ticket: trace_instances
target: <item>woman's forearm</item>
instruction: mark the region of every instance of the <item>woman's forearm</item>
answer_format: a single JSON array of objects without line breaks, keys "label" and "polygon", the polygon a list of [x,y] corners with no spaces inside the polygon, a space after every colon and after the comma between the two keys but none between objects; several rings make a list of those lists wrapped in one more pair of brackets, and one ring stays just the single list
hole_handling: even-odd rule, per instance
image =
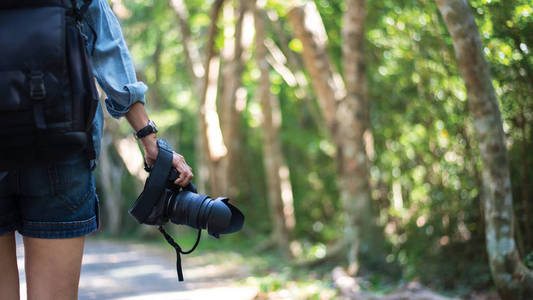
[{"label": "woman's forearm", "polygon": [[[147,113],[143,104],[138,101],[131,106],[129,111],[125,116],[131,126],[135,132],[137,132],[148,124],[149,120]],[[156,133],[152,133],[140,139],[140,140],[148,160],[155,160],[157,154]]]},{"label": "woman's forearm", "polygon": [[140,102],[136,102],[131,106],[129,111],[125,116],[128,121],[132,127],[136,132],[144,127],[148,124],[149,119],[143,104]]}]

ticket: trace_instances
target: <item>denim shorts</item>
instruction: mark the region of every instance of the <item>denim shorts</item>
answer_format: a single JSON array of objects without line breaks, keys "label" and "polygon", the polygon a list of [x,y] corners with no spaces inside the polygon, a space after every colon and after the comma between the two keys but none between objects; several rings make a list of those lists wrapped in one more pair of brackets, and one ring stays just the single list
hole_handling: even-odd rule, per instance
[{"label": "denim shorts", "polygon": [[4,173],[0,172],[0,235],[10,232],[17,231],[24,236],[39,238],[55,239],[60,238],[72,238],[86,235],[97,230],[99,225],[99,207],[98,198],[95,192],[94,178],[88,162],[84,155],[79,155],[62,162],[50,164],[46,166],[14,170]]}]

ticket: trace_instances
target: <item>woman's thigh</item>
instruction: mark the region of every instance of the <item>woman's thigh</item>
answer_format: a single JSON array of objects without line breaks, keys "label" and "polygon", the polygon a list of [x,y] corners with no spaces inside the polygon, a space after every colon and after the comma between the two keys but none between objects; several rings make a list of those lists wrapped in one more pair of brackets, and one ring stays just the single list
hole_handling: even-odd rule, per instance
[{"label": "woman's thigh", "polygon": [[0,235],[0,265],[2,269],[2,274],[0,277],[0,294],[3,299],[19,299],[19,278],[17,262],[16,251],[16,245],[14,236],[14,232],[6,233],[7,234]]},{"label": "woman's thigh", "polygon": [[24,237],[25,261],[25,267],[27,288],[28,300],[36,299],[43,300],[72,300],[77,299],[79,281],[82,262],[83,251],[85,238],[83,237],[60,239],[42,239],[38,238]]}]

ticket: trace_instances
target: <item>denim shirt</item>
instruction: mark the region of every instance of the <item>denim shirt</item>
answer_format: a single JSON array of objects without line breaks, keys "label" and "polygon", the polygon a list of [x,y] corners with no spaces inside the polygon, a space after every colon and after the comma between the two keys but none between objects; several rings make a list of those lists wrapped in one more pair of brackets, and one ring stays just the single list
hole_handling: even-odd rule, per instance
[{"label": "denim shirt", "polygon": [[[135,70],[128,48],[123,37],[120,25],[117,19],[106,0],[93,0],[84,17],[83,31],[89,38],[88,49],[93,68],[93,72],[100,86],[106,95],[105,104],[107,110],[111,116],[118,119],[126,114],[135,102],[145,103],[145,94],[148,88],[143,82],[137,81]],[[101,139],[103,131],[103,111],[99,104],[92,128],[93,141],[97,157],[101,149]],[[80,7],[82,1],[78,0]]]}]

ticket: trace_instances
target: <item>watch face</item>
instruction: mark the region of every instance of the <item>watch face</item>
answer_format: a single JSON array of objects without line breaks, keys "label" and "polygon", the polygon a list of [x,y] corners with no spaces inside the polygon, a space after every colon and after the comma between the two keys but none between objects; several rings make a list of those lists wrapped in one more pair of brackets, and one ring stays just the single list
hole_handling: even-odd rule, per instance
[{"label": "watch face", "polygon": [[151,120],[150,120],[148,124],[150,126],[153,128],[153,131],[151,131],[157,133],[158,131],[158,129],[155,123]]}]

